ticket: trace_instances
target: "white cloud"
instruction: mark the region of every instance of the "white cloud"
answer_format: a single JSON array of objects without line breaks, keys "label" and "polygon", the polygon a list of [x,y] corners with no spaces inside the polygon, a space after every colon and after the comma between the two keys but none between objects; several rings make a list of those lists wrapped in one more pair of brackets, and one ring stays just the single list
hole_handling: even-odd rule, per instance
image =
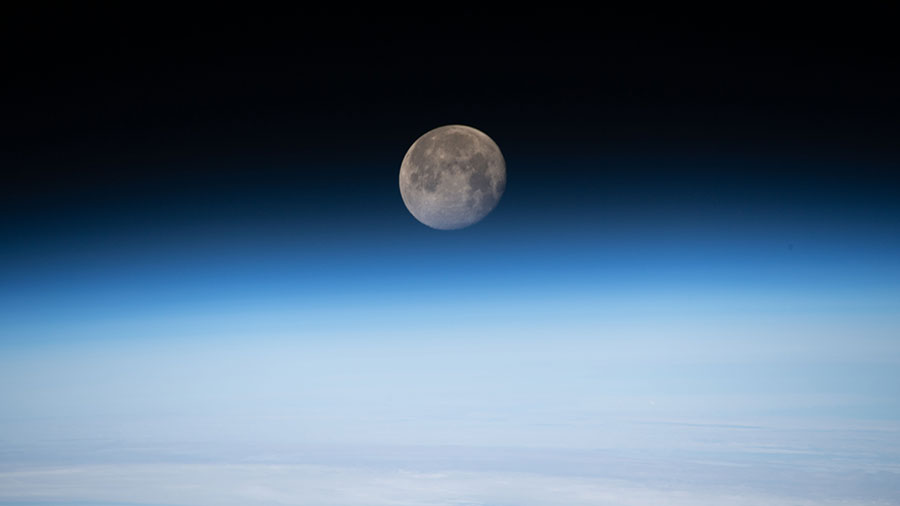
[{"label": "white cloud", "polygon": [[752,489],[737,490],[720,483],[675,482],[668,485],[642,483],[638,475],[634,479],[513,472],[430,471],[273,464],[234,465],[216,464],[132,464],[44,468],[0,473],[0,501],[61,501],[128,502],[200,506],[254,506],[258,505],[335,506],[625,506],[744,506],[862,505],[875,503],[862,498],[805,496],[792,492],[781,494]]}]

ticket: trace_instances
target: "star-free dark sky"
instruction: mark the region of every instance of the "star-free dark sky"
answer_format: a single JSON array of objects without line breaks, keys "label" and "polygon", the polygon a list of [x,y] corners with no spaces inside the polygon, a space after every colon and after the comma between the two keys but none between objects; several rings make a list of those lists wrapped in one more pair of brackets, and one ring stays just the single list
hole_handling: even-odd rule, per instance
[{"label": "star-free dark sky", "polygon": [[8,35],[3,163],[8,178],[3,186],[4,230],[13,244],[53,238],[82,227],[103,229],[97,233],[132,234],[141,222],[150,227],[235,219],[290,220],[288,227],[385,216],[386,223],[397,209],[394,172],[411,140],[432,127],[453,122],[472,124],[496,138],[510,162],[510,195],[503,216],[525,224],[536,214],[557,213],[565,223],[598,222],[616,212],[620,221],[639,220],[692,224],[729,217],[758,223],[817,215],[824,219],[873,214],[890,219],[895,214],[899,76],[884,46],[796,33],[796,38],[767,39],[763,33],[707,34],[681,22],[660,30],[606,32],[617,20],[600,23],[594,32],[533,20],[490,23],[471,16],[469,29],[452,30],[454,23],[315,19],[252,19],[236,24],[169,20],[149,21],[136,14],[87,18],[64,12],[26,18]]}]

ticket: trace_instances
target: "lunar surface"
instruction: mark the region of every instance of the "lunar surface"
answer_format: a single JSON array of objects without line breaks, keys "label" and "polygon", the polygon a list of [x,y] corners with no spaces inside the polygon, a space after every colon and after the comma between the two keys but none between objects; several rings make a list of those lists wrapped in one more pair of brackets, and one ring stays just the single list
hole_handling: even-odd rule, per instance
[{"label": "lunar surface", "polygon": [[402,162],[399,177],[399,185],[402,198],[407,208],[415,218],[424,224],[435,229],[448,230],[464,228],[480,221],[495,208],[504,191],[506,183],[506,171],[505,162],[499,149],[492,139],[477,129],[462,125],[448,125],[431,130],[417,139],[408,150]]}]

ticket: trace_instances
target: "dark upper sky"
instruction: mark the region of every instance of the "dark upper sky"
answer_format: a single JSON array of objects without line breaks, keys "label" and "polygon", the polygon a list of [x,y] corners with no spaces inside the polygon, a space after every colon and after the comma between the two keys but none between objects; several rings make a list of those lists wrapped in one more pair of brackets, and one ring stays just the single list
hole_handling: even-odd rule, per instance
[{"label": "dark upper sky", "polygon": [[[290,213],[312,222],[338,214],[378,215],[400,206],[395,177],[404,151],[419,134],[445,123],[464,123],[483,129],[499,143],[510,168],[509,192],[518,194],[524,210],[532,206],[561,209],[599,200],[637,214],[676,210],[752,212],[815,209],[896,217],[900,185],[900,74],[885,38],[852,39],[822,23],[807,31],[783,20],[773,32],[749,22],[744,26],[713,24],[685,16],[649,21],[607,16],[595,24],[577,18],[481,20],[476,12],[454,19],[419,21],[386,17],[319,18],[296,12],[222,22],[139,12],[34,12],[6,20],[2,167],[7,174],[1,192],[3,233],[15,244],[53,237],[72,229],[124,230],[147,226]],[[871,33],[882,30],[873,17]]]}]

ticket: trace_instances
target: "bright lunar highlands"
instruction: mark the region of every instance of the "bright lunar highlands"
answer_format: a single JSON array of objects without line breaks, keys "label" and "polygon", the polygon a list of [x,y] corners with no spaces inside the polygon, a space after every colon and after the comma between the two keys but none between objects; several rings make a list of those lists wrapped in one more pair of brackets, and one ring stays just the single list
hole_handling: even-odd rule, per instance
[{"label": "bright lunar highlands", "polygon": [[408,150],[402,162],[399,177],[399,183],[402,199],[413,216],[424,224],[436,229],[447,230],[464,228],[481,220],[496,207],[504,191],[506,183],[506,171],[505,162],[497,145],[484,133],[474,128],[462,125],[447,125],[429,131],[416,140]]}]

